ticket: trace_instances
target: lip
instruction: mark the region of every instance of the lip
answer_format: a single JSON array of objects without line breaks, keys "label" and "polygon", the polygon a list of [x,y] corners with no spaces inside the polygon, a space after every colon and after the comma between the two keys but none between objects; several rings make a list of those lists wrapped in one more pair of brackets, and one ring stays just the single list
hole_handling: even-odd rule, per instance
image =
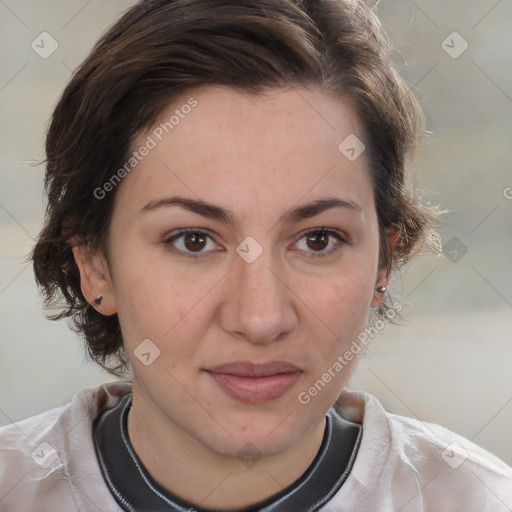
[{"label": "lip", "polygon": [[291,389],[302,376],[302,370],[293,364],[282,361],[276,361],[265,363],[242,361],[240,362],[225,363],[205,370],[208,374],[228,396],[242,402],[250,404],[259,404],[278,399]]}]

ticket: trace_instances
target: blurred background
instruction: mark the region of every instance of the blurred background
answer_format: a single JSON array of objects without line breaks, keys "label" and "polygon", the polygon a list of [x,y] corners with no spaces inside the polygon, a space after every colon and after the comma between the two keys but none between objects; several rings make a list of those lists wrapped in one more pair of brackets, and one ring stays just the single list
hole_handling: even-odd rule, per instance
[{"label": "blurred background", "polygon": [[[425,199],[450,210],[440,227],[443,243],[443,257],[422,257],[393,279],[391,296],[404,305],[405,323],[400,326],[387,326],[374,340],[358,367],[349,387],[369,391],[378,397],[389,411],[441,424],[475,442],[512,464],[512,155],[511,151],[512,119],[512,2],[508,0],[453,1],[435,0],[383,0],[373,5],[393,43],[397,65],[425,109],[430,135],[417,160],[415,185]],[[45,203],[42,193],[43,166],[33,167],[24,162],[42,159],[45,131],[52,111],[74,68],[82,61],[98,37],[133,2],[118,0],[0,0],[0,426],[63,404],[80,388],[113,379],[86,361],[82,344],[65,323],[46,320],[30,266],[25,260],[41,227]]]}]

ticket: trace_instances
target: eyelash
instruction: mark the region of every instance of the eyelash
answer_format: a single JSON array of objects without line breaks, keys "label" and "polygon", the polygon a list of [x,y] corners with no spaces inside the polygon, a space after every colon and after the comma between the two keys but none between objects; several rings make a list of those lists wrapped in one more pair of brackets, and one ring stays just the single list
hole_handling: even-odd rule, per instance
[{"label": "eyelash", "polygon": [[[208,255],[208,252],[197,253],[185,252],[174,247],[172,243],[188,234],[198,234],[213,240],[207,232],[192,228],[187,229],[179,229],[175,232],[172,233],[163,240],[163,242],[167,249],[176,254],[194,259],[205,257]],[[346,245],[351,244],[340,233],[334,230],[326,228],[317,228],[304,232],[299,239],[299,241],[310,235],[317,234],[321,234],[336,238],[338,242],[336,247],[326,252],[311,252],[309,257],[315,259],[329,256],[340,249],[342,245]]]}]

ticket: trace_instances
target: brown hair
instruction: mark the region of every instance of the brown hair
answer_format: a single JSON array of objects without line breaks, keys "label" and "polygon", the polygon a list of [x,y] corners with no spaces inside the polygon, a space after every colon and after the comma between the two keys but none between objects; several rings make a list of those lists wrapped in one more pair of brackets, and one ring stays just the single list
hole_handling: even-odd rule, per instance
[{"label": "brown hair", "polygon": [[[211,85],[223,85],[251,94],[262,93],[265,89],[313,84],[350,101],[362,126],[374,191],[380,231],[380,264],[390,271],[408,261],[424,243],[435,245],[437,238],[433,222],[435,214],[407,191],[405,179],[412,155],[423,134],[423,116],[415,98],[393,67],[389,43],[375,15],[364,2],[347,0],[144,0],[131,7],[97,43],[65,89],[53,113],[46,141],[46,162],[45,189],[49,199],[44,226],[32,254],[36,280],[45,297],[45,306],[59,309],[52,319],[69,317],[75,330],[84,336],[89,355],[107,370],[118,374],[128,366],[117,315],[103,316],[88,303],[81,292],[79,274],[69,242],[72,238],[107,253],[107,243],[115,191],[99,199],[95,193],[129,157],[134,138],[153,125],[161,112],[179,95],[194,88]],[[385,230],[390,226],[399,227],[400,235],[393,249]],[[385,305],[378,310],[381,314],[387,310]]]}]

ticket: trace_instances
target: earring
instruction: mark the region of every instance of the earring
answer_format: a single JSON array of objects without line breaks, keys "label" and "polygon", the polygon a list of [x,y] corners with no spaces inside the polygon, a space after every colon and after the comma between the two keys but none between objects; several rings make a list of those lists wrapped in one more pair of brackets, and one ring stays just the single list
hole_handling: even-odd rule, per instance
[{"label": "earring", "polygon": [[377,293],[378,292],[381,293],[385,293],[387,291],[387,287],[383,285],[382,285],[376,288]]},{"label": "earring", "polygon": [[100,305],[102,301],[103,297],[103,296],[100,295],[98,296],[94,299],[94,301],[96,305]]}]

